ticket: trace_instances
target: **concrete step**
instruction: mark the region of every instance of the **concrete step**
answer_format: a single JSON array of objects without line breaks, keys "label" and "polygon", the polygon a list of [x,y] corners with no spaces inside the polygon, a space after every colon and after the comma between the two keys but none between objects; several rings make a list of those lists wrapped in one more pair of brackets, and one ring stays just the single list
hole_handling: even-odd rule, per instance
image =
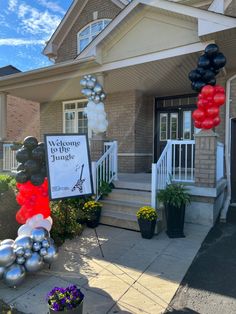
[{"label": "concrete step", "polygon": [[116,180],[118,181],[114,181],[113,183],[116,188],[123,189],[137,190],[144,191],[151,191],[151,183],[145,183],[147,182],[142,183],[142,182],[129,181],[121,180]]},{"label": "concrete step", "polygon": [[123,201],[134,202],[140,202],[145,204],[146,205],[150,205],[151,201],[151,193],[147,191],[139,191],[135,190],[119,189],[116,188],[112,190],[112,191],[106,198],[106,199],[111,200]]},{"label": "concrete step", "polygon": [[140,207],[142,207],[146,205],[145,203],[137,202],[131,202],[116,200],[105,199],[100,202],[103,204],[103,210],[112,211],[126,214],[126,213],[131,215],[136,216],[136,212],[138,211]]},{"label": "concrete step", "polygon": [[103,208],[102,213],[100,220],[100,223],[103,224],[111,226],[114,226],[126,229],[134,230],[139,231],[139,227],[136,216],[134,215],[121,212],[111,211],[112,210],[107,210]]}]

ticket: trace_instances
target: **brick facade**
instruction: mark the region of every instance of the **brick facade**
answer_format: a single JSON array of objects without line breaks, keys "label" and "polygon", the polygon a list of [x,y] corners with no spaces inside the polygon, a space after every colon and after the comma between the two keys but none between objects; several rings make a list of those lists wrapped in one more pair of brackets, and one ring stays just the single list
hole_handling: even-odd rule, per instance
[{"label": "brick facade", "polygon": [[93,12],[98,12],[98,16],[97,19],[112,19],[122,10],[111,1],[109,0],[90,0],[85,7],[76,21],[60,46],[57,53],[57,57],[55,61],[57,63],[64,61],[70,60],[74,59],[77,55],[77,33],[85,26],[90,23],[94,20],[93,16]]}]

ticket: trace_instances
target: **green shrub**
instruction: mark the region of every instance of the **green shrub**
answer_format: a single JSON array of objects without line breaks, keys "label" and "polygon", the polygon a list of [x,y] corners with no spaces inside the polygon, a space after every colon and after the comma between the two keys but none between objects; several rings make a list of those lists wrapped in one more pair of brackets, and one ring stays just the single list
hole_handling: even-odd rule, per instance
[{"label": "green shrub", "polygon": [[12,176],[4,174],[0,174],[0,193],[2,193],[9,190],[9,188],[12,188],[14,191],[16,186],[16,182],[15,180]]},{"label": "green shrub", "polygon": [[108,183],[104,181],[101,181],[98,191],[99,192],[99,196],[100,194],[102,199],[103,196],[108,196],[108,194],[112,192],[112,190],[114,187],[113,183]]}]

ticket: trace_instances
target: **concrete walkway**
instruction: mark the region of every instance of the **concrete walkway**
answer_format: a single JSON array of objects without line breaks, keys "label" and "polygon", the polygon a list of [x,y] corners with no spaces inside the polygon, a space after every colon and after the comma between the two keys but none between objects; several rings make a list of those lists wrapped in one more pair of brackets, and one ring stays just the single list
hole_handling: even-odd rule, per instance
[{"label": "concrete walkway", "polygon": [[142,239],[140,233],[106,226],[98,226],[97,231],[102,247],[104,257],[102,257],[93,229],[85,229],[82,235],[76,239],[66,242],[60,249],[59,259],[52,266],[50,270],[46,269],[33,275],[28,274],[24,283],[18,289],[10,289],[0,282],[0,299],[13,306],[23,313],[46,314],[48,310],[45,300],[46,294],[55,286],[66,286],[70,284],[76,284],[81,287],[85,295],[84,308],[84,314],[128,313],[145,313],[154,314],[163,313],[168,306],[185,274],[208,232],[210,227],[197,225],[185,224],[186,239],[169,239],[164,232],[149,240]]}]

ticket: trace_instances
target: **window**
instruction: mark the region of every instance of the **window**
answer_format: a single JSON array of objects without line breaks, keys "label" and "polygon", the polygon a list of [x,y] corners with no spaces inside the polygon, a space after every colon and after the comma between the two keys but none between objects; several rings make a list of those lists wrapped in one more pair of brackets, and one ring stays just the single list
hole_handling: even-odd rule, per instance
[{"label": "window", "polygon": [[174,140],[177,140],[178,138],[178,113],[171,113],[170,118],[170,138]]},{"label": "window", "polygon": [[109,19],[102,19],[104,20],[100,20],[93,22],[84,28],[78,33],[77,37],[78,43],[78,47],[77,49],[78,53],[79,53],[86,48],[91,41],[109,24],[111,20]]},{"label": "window", "polygon": [[160,116],[160,141],[166,141],[167,139],[167,131],[168,115],[165,113],[161,113]]},{"label": "window", "polygon": [[192,122],[191,115],[191,111],[184,111],[183,114],[183,139],[190,140],[191,138],[191,132]]},{"label": "window", "polygon": [[77,100],[73,101],[69,101],[63,102],[63,132],[66,133],[76,133],[80,134],[83,133],[87,133],[89,138],[91,138],[92,132],[88,128],[88,122],[87,118],[84,113],[84,108],[85,108],[87,104],[87,100]]}]

